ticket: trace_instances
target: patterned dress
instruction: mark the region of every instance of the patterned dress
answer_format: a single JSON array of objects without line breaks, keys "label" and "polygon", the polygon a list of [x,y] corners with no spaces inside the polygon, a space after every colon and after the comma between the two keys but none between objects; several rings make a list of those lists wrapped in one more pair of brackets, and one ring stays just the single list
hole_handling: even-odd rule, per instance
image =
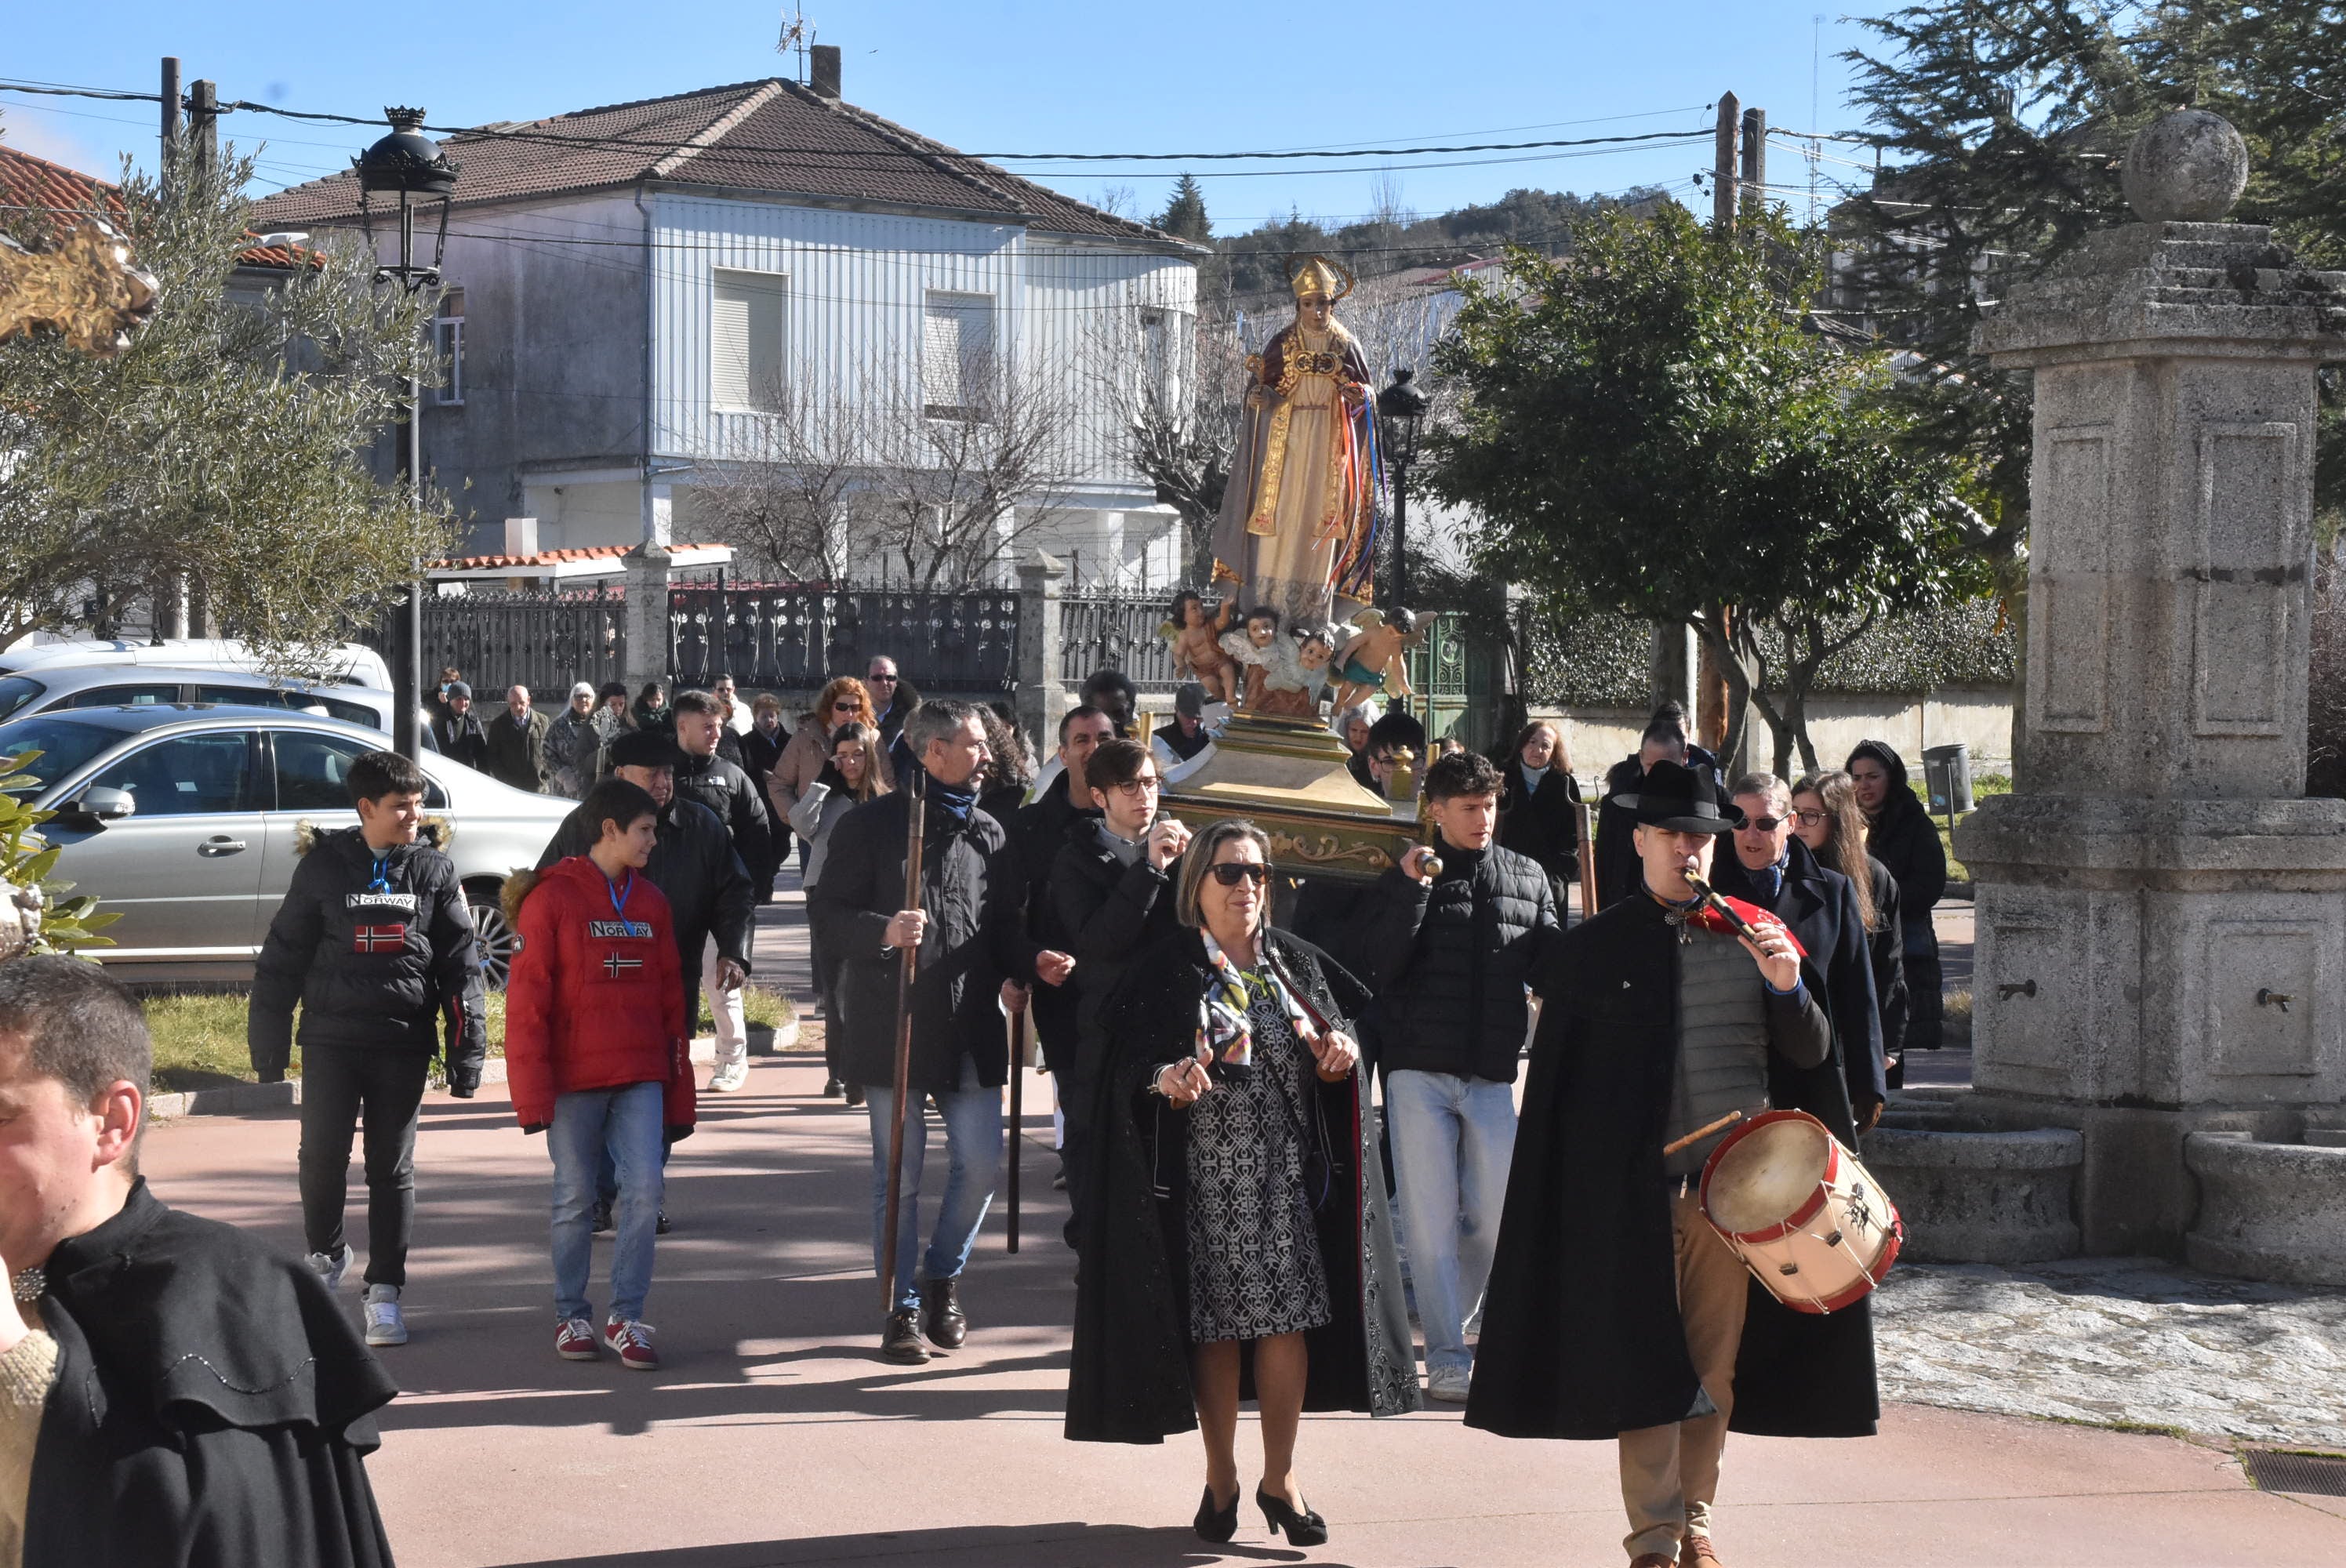
[{"label": "patterned dress", "polygon": [[1274,994],[1256,992],[1247,1014],[1253,1039],[1252,1072],[1242,1078],[1220,1081],[1188,1109],[1187,1226],[1192,1343],[1255,1339],[1321,1327],[1333,1319],[1330,1290],[1305,1184],[1306,1118],[1312,1101],[1305,1078],[1311,1060]]}]

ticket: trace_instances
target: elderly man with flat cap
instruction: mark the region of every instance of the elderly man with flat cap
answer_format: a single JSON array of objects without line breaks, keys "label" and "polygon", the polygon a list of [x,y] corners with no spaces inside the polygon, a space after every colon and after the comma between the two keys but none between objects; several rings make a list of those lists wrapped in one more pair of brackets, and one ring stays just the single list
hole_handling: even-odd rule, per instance
[{"label": "elderly man with flat cap", "polygon": [[1711,1517],[1727,1431],[1806,1437],[1871,1436],[1879,1415],[1870,1320],[1863,1303],[1824,1318],[1796,1313],[1758,1288],[1701,1210],[1698,1176],[1724,1130],[1666,1154],[1666,1146],[1731,1113],[1794,1106],[1819,1117],[1843,1143],[1854,1143],[1847,1091],[1827,1017],[1802,981],[1800,944],[1775,916],[1749,904],[1736,910],[1759,933],[1748,939],[1698,897],[1688,877],[1707,878],[1719,834],[1740,820],[1710,771],[1658,760],[1615,803],[1630,815],[1640,883],[1629,896],[1563,935],[1535,984],[1545,1003],[1532,1054],[1465,1421],[1504,1436],[1617,1441],[1631,1568],[1718,1568]]}]

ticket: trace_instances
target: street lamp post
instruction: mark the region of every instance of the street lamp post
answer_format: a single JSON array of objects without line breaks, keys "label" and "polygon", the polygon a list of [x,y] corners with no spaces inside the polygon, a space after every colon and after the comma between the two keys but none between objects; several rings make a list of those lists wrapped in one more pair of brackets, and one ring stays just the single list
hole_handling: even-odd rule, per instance
[{"label": "street lamp post", "polygon": [[1409,590],[1406,556],[1407,489],[1410,468],[1413,463],[1419,426],[1428,406],[1428,398],[1413,384],[1414,372],[1409,366],[1395,370],[1392,382],[1376,395],[1376,409],[1383,427],[1383,443],[1392,472],[1393,512],[1392,565],[1389,605],[1395,607],[1405,606]]},{"label": "street lamp post", "polygon": [[[421,132],[424,110],[391,107],[384,111],[392,130],[352,161],[360,181],[362,227],[372,248],[374,239],[370,196],[378,193],[396,194],[398,259],[396,264],[376,263],[375,282],[394,281],[410,296],[439,282],[450,207],[458,170],[435,143]],[[419,756],[423,673],[423,571],[417,560],[408,586],[399,654],[393,664],[393,748],[411,758]],[[405,390],[402,466],[412,505],[420,507],[422,497],[420,382],[411,374]],[[437,224],[431,263],[420,266],[415,256],[417,210],[437,205]]]}]

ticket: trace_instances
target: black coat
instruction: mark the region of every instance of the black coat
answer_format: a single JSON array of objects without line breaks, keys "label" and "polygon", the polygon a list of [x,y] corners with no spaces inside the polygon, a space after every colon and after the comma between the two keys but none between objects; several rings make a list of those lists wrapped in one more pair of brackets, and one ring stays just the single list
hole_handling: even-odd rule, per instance
[{"label": "black coat", "polygon": [[1881,1020],[1882,1052],[1885,1062],[1899,1061],[1904,1047],[1909,999],[1902,962],[1902,898],[1894,878],[1878,859],[1867,857],[1877,923],[1867,940]]},{"label": "black coat", "polygon": [[[655,845],[643,873],[666,897],[688,992],[699,981],[707,940],[714,934],[719,953],[750,971],[756,891],[722,821],[699,803],[675,796],[658,816]],[[586,822],[582,805],[562,820],[536,867],[541,872],[562,859],[587,853],[599,837],[600,825]]]},{"label": "black coat", "polygon": [[701,758],[688,754],[674,769],[674,787],[678,797],[696,801],[711,810],[729,830],[736,850],[755,887],[770,886],[778,865],[771,820],[765,794],[740,766],[719,757]]},{"label": "black coat", "polygon": [[[913,996],[912,1085],[922,1093],[955,1088],[963,1056],[974,1059],[982,1085],[999,1086],[1007,1081],[1009,1046],[998,995],[1003,980],[1034,983],[1036,946],[1024,932],[1024,877],[999,823],[978,809],[958,823],[932,799],[926,803],[921,907],[930,918],[919,954]],[[839,1057],[841,1076],[852,1084],[893,1086],[899,954],[886,947],[885,927],[903,904],[911,790],[900,789],[854,808],[831,830],[822,876],[809,895],[810,914],[829,958],[839,964]]]},{"label": "black coat", "polygon": [[1752,876],[1742,865],[1729,837],[1723,835],[1713,861],[1713,886],[1720,892],[1769,909],[1791,928],[1807,954],[1803,966],[1807,983],[1827,1005],[1852,1106],[1886,1098],[1880,1007],[1869,934],[1860,921],[1854,891],[1843,876],[1821,865],[1801,840],[1791,840],[1785,874],[1773,901],[1760,897]]},{"label": "black coat", "polygon": [[[1199,934],[1184,929],[1138,959],[1107,1003],[1102,1025],[1112,1050],[1096,1091],[1097,1199],[1078,1215],[1080,1259],[1065,1435],[1075,1441],[1151,1443],[1196,1427],[1187,1308],[1186,1115],[1148,1088],[1158,1066],[1194,1050],[1198,1009],[1210,972]],[[1420,1395],[1373,1115],[1364,1090],[1365,1071],[1335,1084],[1311,1079],[1318,1090],[1313,1147],[1329,1161],[1331,1198],[1317,1210],[1318,1238],[1336,1312],[1328,1325],[1305,1332],[1308,1363],[1304,1410],[1397,1414],[1420,1408]],[[1266,945],[1300,1000],[1330,1027],[1341,1029],[1367,999],[1358,983],[1309,944],[1273,930]]]},{"label": "black coat", "polygon": [[479,770],[486,771],[487,738],[485,729],[476,709],[468,711],[460,717],[444,708],[434,718],[432,728],[434,739],[442,755]]},{"label": "black coat", "polygon": [[[1041,948],[1066,952],[1070,937],[1053,906],[1050,887],[1060,850],[1071,842],[1078,825],[1099,822],[1102,813],[1072,801],[1066,772],[1062,771],[1034,802],[1022,809],[1009,829],[1026,885],[1025,909],[1027,932]],[[1073,1060],[1078,1034],[1076,989],[1082,983],[1079,975],[1073,987],[1042,988],[1032,998],[1032,1017],[1047,1068],[1056,1074]]]},{"label": "black coat", "polygon": [[1150,866],[1146,852],[1127,867],[1102,842],[1103,824],[1097,820],[1079,821],[1059,850],[1051,873],[1049,899],[1056,928],[1066,933],[1066,948],[1077,961],[1069,988],[1075,991],[1076,1051],[1065,1065],[1064,1093],[1086,1094],[1096,1081],[1107,1047],[1099,1019],[1108,998],[1137,957],[1178,932],[1175,885],[1167,873]]},{"label": "black coat", "polygon": [[255,1071],[267,1083],[282,1077],[290,1063],[295,1004],[301,1003],[300,1039],[306,1052],[321,1047],[429,1054],[444,1042],[450,1084],[462,1095],[478,1087],[485,1050],[484,993],[473,919],[454,866],[434,843],[444,829],[435,822],[416,843],[393,847],[386,858],[387,891],[372,891],[374,857],[357,827],[302,837],[303,850],[259,955],[248,1013],[248,1048]]},{"label": "black coat", "polygon": [[1526,789],[1519,757],[1510,756],[1499,764],[1502,779],[1496,841],[1504,848],[1535,860],[1554,882],[1560,901],[1563,887],[1576,881],[1579,874],[1581,789],[1576,778],[1558,768],[1548,769],[1535,790]]},{"label": "black coat", "polygon": [[1301,878],[1295,894],[1292,917],[1284,922],[1300,939],[1321,950],[1344,972],[1365,980],[1373,968],[1365,943],[1369,917],[1375,904],[1375,882],[1321,876]]},{"label": "black coat", "polygon": [[1920,920],[1925,931],[1932,930],[1928,915],[1944,895],[1947,879],[1945,852],[1935,823],[1910,787],[1894,779],[1884,798],[1883,809],[1872,824],[1867,845],[1870,855],[1882,863],[1899,886],[1902,919],[1908,927]]},{"label": "black coat", "polygon": [[1416,1070],[1513,1084],[1529,1023],[1525,987],[1544,973],[1547,947],[1562,934],[1550,883],[1535,861],[1495,846],[1477,856],[1442,846],[1445,869],[1430,888],[1391,869],[1377,881],[1361,939],[1378,1001],[1379,1064],[1382,1071]]},{"label": "black coat", "polygon": [[231,1227],[170,1209],[138,1182],[117,1216],[55,1248],[38,1315],[59,1344],[58,1379],[44,1409],[30,1482],[23,1562],[37,1565],[178,1565],[181,1568],[389,1568],[393,1557],[362,1461],[381,1443],[372,1417],[397,1391],[315,1274]]},{"label": "black coat", "polygon": [[[1557,944],[1529,1069],[1465,1421],[1508,1437],[1598,1440],[1687,1418],[1699,1390],[1678,1313],[1670,1192],[1665,1185],[1662,1149],[1678,1048],[1676,1012],[1679,943],[1655,900],[1639,897],[1572,929]],[[1752,1283],[1735,1378],[1731,1430],[1762,1436],[1870,1436],[1879,1417],[1870,1316],[1865,1302],[1825,1318],[1792,1312]],[[1846,1145],[1854,1144],[1842,1068],[1830,1050],[1818,1066],[1803,1070],[1770,1052],[1770,1102],[1814,1114]]]}]

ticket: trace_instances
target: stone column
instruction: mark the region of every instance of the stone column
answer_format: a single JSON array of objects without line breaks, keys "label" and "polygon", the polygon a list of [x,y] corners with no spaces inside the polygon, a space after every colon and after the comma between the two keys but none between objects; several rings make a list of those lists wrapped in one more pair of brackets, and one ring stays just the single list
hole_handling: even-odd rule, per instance
[{"label": "stone column", "polygon": [[1956,835],[1977,887],[1974,1105],[2004,1125],[2068,1125],[2086,1135],[2078,1209],[2086,1251],[2180,1253],[2195,1200],[2182,1139],[2210,1128],[2291,1142],[2302,1135],[2305,1109],[2346,1096],[2346,801],[2304,799],[2316,366],[2346,357],[2346,276],[2295,268],[2265,228],[2220,222],[2246,181],[2246,148],[2218,116],[2184,110],[2143,131],[2127,155],[2126,190],[2140,222],[2100,233],[1993,310],[1976,341],[1996,366],[2035,371],[2026,694],[2015,740],[2018,793],[1987,801]]},{"label": "stone column", "polygon": [[1020,727],[1037,748],[1037,757],[1049,755],[1056,748],[1057,720],[1074,703],[1060,677],[1059,663],[1063,637],[1060,599],[1068,570],[1058,559],[1038,550],[1017,567],[1019,611],[1015,667],[1016,688],[1015,705]]},{"label": "stone column", "polygon": [[669,672],[669,617],[670,554],[664,545],[644,544],[628,552],[625,559],[625,604],[626,653],[623,676],[633,695],[652,681],[667,682]]}]

